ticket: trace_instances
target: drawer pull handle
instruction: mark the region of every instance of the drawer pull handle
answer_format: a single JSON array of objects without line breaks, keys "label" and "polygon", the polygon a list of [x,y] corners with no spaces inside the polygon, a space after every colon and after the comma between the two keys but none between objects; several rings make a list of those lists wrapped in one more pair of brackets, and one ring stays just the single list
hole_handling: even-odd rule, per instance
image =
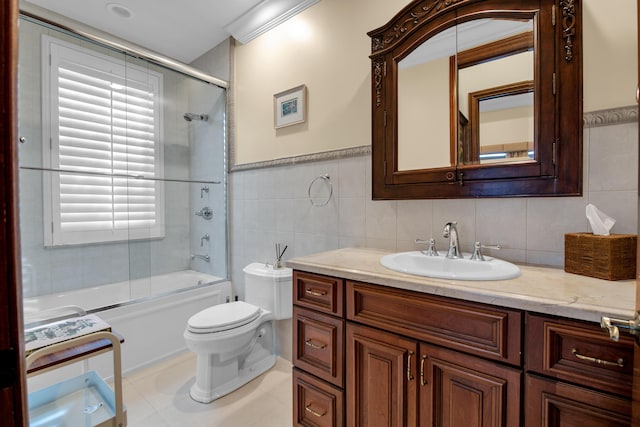
[{"label": "drawer pull handle", "polygon": [[619,358],[616,362],[613,362],[592,357],[586,356],[579,354],[575,348],[572,348],[572,354],[578,359],[586,361],[605,366],[616,366],[622,368],[626,365],[623,358]]},{"label": "drawer pull handle", "polygon": [[325,344],[316,344],[310,339],[309,339],[305,341],[305,345],[315,349],[323,349],[327,347],[327,345]]},{"label": "drawer pull handle", "polygon": [[413,350],[408,352],[407,361],[407,373],[406,371],[407,379],[408,381],[412,381],[414,378],[411,372],[411,363],[412,357],[414,354]]},{"label": "drawer pull handle", "polygon": [[425,356],[424,354],[421,359],[420,370],[420,384],[421,386],[425,386],[427,383],[425,380],[425,374],[424,370],[425,366],[425,362],[427,358],[426,354]]},{"label": "drawer pull handle", "polygon": [[313,415],[313,416],[320,417],[324,416],[327,412],[325,411],[321,413],[314,411],[316,410],[311,409],[311,403],[307,405],[306,404],[305,410]]},{"label": "drawer pull handle", "polygon": [[314,296],[322,297],[327,295],[327,292],[325,291],[319,291],[312,289],[306,289],[305,292],[307,294]]}]

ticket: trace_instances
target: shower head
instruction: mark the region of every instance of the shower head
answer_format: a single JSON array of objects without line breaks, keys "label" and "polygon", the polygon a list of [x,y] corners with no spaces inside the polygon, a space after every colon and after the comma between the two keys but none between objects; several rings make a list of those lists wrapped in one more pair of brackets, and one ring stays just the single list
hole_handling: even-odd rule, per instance
[{"label": "shower head", "polygon": [[185,113],[183,117],[187,122],[191,122],[192,120],[207,121],[208,119],[208,115],[204,114]]}]

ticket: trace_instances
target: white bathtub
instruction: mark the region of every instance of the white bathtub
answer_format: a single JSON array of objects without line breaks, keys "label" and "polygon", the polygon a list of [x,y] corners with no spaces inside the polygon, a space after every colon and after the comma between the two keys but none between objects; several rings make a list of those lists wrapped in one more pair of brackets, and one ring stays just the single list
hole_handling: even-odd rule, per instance
[{"label": "white bathtub", "polygon": [[[122,298],[122,284],[112,284],[84,290],[71,292],[60,295],[36,297],[25,300],[25,318],[28,309],[35,317],[34,310],[47,309],[61,305],[79,305],[83,307],[113,307],[94,312],[110,324],[112,328],[123,336],[125,341],[122,347],[122,370],[126,374],[187,351],[183,336],[188,318],[197,312],[211,306],[226,302],[232,299],[232,288],[230,282],[213,276],[192,271],[185,271],[132,282],[133,294],[138,295],[139,301],[114,307]],[[82,362],[29,379],[29,392],[63,380],[87,369],[96,370],[104,377],[110,377],[112,373],[112,364],[109,353],[90,359],[88,363]],[[171,291],[171,286],[179,283],[196,284],[200,280],[208,284],[214,279],[219,282],[211,285],[202,285],[180,292]],[[142,289],[161,291],[162,296],[149,298],[152,294],[137,294]],[[77,295],[84,295],[85,301],[78,300]],[[67,299],[77,292],[73,299]],[[130,282],[125,282],[127,289]]]},{"label": "white bathtub", "polygon": [[25,324],[41,319],[44,312],[55,310],[61,307],[72,306],[77,306],[88,312],[102,309],[106,309],[139,300],[143,300],[194,287],[222,281],[224,279],[212,275],[191,270],[185,270],[146,278],[120,282],[53,294],[27,298],[23,302],[23,309]]}]

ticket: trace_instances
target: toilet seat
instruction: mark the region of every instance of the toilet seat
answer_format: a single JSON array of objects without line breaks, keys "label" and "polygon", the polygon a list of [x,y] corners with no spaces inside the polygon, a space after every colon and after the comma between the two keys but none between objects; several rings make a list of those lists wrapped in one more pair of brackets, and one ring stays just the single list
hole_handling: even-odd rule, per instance
[{"label": "toilet seat", "polygon": [[194,333],[202,334],[218,332],[224,331],[236,328],[249,323],[258,318],[261,312],[260,308],[251,304],[242,301],[230,302],[232,303],[219,304],[201,311],[192,316],[188,321],[188,330]]}]

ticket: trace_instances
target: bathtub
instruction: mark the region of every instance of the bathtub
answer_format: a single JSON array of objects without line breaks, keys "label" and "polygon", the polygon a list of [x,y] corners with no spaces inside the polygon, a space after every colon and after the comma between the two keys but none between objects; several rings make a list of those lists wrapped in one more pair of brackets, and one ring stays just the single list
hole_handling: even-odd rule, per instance
[{"label": "bathtub", "polygon": [[160,275],[86,288],[54,294],[25,298],[23,302],[23,309],[25,324],[40,320],[49,312],[55,315],[59,315],[73,310],[59,309],[63,307],[73,307],[80,308],[87,312],[94,312],[113,308],[117,306],[139,302],[151,298],[223,281],[224,279],[212,275],[191,270],[186,270]]},{"label": "bathtub", "polygon": [[[29,310],[33,319],[36,311],[64,305],[78,305],[96,314],[109,323],[114,330],[124,337],[125,341],[122,346],[122,370],[125,375],[187,351],[183,336],[187,321],[193,314],[208,307],[232,300],[232,289],[231,282],[217,277],[188,270],[131,282],[132,295],[137,296],[136,300],[121,304],[124,295],[128,295],[129,282],[112,284],[56,295],[24,299],[25,319]],[[103,354],[85,361],[29,378],[28,385],[30,392],[45,387],[89,370],[97,370],[104,379],[113,376],[111,354]],[[177,292],[178,284],[182,286],[192,284],[191,288]],[[78,295],[83,295],[85,299],[81,300]],[[201,284],[197,286],[198,280],[202,280]]]}]

